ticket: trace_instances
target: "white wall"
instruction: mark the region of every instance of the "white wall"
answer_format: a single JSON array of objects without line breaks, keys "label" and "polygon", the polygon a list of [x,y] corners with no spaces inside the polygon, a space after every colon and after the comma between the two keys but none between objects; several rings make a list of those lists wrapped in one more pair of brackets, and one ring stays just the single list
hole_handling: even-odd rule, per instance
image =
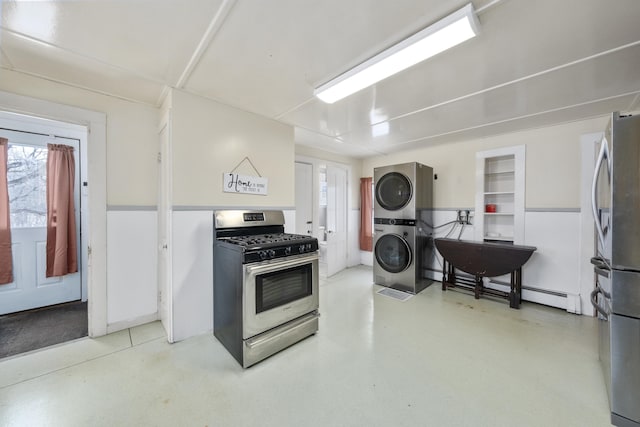
[{"label": "white wall", "polygon": [[110,332],[158,319],[158,301],[156,263],[157,233],[157,214],[155,210],[128,210],[124,211],[107,211],[107,258],[108,272],[107,283],[110,303],[107,310],[108,331]]},{"label": "white wall", "polygon": [[522,269],[524,286],[555,292],[567,295],[566,300],[548,294],[523,292],[523,298],[528,300],[564,308],[571,312],[581,313],[579,298],[580,290],[579,272],[580,258],[580,212],[576,210],[565,212],[525,212],[525,240],[527,244],[538,248],[529,261]]},{"label": "white wall", "polygon": [[[293,129],[280,123],[177,90],[172,90],[169,107],[171,111],[172,191],[172,236],[172,274],[173,340],[178,341],[213,329],[213,211],[217,209],[242,208],[270,208],[287,210],[289,220],[294,203],[294,152]],[[222,176],[224,172],[230,172],[246,157],[250,158],[258,173],[245,161],[235,172],[248,175],[261,175],[269,179],[267,196],[227,193],[223,192]]]},{"label": "white wall", "polygon": [[0,69],[0,90],[67,105],[88,109],[106,114],[107,204],[111,206],[117,205],[132,206],[155,206],[157,190],[156,178],[157,174],[156,168],[158,111],[157,107],[127,101],[3,69]]},{"label": "white wall", "polygon": [[201,211],[174,211],[172,215],[173,219],[173,262],[172,272],[173,340],[178,341],[213,330],[213,210],[203,210]]},{"label": "white wall", "polygon": [[544,208],[548,209],[569,208],[580,208],[580,176],[581,156],[579,140],[581,135],[602,129],[606,126],[607,117],[593,119],[479,139],[430,146],[420,149],[363,159],[362,176],[372,176],[374,167],[415,161],[431,166],[439,177],[434,183],[434,207],[439,208],[472,208],[475,204],[475,152],[509,146],[526,145],[526,208]]},{"label": "white wall", "polygon": [[[293,128],[269,119],[174,89],[172,93],[172,124],[173,206],[294,206],[294,151]],[[226,193],[222,191],[223,172],[231,172],[240,164],[236,172],[247,175],[261,175],[269,179],[267,196]],[[242,162],[247,156],[257,170],[257,173],[248,161]]]},{"label": "white wall", "polygon": [[360,214],[360,209],[348,209],[348,220],[347,225],[348,229],[347,244],[347,266],[352,267],[361,264],[361,258],[359,244]]},{"label": "white wall", "polygon": [[[89,305],[94,317],[90,317],[90,335],[96,336],[128,325],[146,323],[149,318],[147,301],[134,308],[132,295],[149,295],[157,291],[157,285],[148,281],[137,281],[129,278],[136,277],[139,270],[119,257],[107,254],[108,239],[118,245],[127,238],[108,228],[112,222],[106,215],[107,205],[123,207],[153,207],[156,202],[156,164],[158,109],[152,106],[135,103],[0,68],[0,90],[42,101],[55,103],[65,108],[30,108],[34,103],[23,103],[23,107],[12,111],[65,121],[95,112],[102,113],[102,122],[90,129],[89,142],[89,188],[91,212],[91,232],[92,261],[90,270]],[[92,201],[100,191],[104,193],[98,207]],[[102,139],[101,145],[91,143],[100,133]],[[107,281],[108,276],[123,278],[124,282],[111,280]],[[154,267],[147,272],[150,276],[156,272]],[[110,317],[116,324],[108,324]],[[128,288],[131,292],[121,292]]]},{"label": "white wall", "polygon": [[292,234],[296,232],[295,227],[296,229],[296,213],[295,209],[284,209],[283,212],[285,220],[285,233],[292,233]]},{"label": "white wall", "polygon": [[[592,315],[592,311],[585,302],[588,301],[587,271],[585,254],[591,252],[590,242],[583,237],[585,229],[589,227],[582,214],[583,159],[581,140],[582,135],[600,131],[605,127],[608,117],[592,119],[480,139],[426,147],[421,149],[365,159],[363,163],[363,175],[371,175],[374,167],[412,161],[417,161],[433,167],[439,179],[434,182],[434,221],[436,225],[455,218],[457,209],[468,209],[472,211],[475,204],[475,152],[507,146],[526,145],[525,244],[538,247],[537,251],[523,269],[523,285],[535,289],[523,291],[523,299],[559,307],[572,312]],[[473,228],[467,226],[461,238],[473,240]],[[372,257],[363,252],[363,261],[368,262]],[[437,270],[442,268],[435,260],[431,267]],[[437,271],[433,277],[439,280],[441,276]],[[458,228],[451,237],[458,237]],[[508,277],[496,279],[508,281]]]}]

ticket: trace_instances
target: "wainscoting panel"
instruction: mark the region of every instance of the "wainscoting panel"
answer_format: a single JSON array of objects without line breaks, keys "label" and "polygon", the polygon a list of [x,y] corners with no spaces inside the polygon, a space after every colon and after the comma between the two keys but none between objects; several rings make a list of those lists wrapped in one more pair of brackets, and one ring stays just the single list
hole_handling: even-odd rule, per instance
[{"label": "wainscoting panel", "polygon": [[155,210],[108,210],[107,215],[107,316],[108,332],[113,332],[117,330],[145,323],[156,319],[158,310],[157,301],[158,292],[157,277],[157,214]]}]

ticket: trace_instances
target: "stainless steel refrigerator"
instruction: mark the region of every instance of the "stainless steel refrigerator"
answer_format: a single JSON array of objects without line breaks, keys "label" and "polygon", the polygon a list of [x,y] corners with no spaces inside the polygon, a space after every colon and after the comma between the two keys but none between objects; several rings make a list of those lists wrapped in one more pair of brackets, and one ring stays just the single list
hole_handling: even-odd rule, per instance
[{"label": "stainless steel refrigerator", "polygon": [[596,286],[590,297],[599,319],[599,352],[610,402],[612,424],[619,426],[640,426],[640,116],[625,116],[618,113],[613,113],[600,145],[594,173],[592,202],[597,240],[595,254],[591,261],[594,265]]}]

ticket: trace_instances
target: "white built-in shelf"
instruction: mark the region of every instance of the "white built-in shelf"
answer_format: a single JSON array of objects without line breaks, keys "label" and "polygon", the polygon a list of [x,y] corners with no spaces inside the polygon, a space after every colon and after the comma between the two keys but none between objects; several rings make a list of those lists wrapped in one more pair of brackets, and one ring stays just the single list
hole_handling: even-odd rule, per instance
[{"label": "white built-in shelf", "polygon": [[[476,205],[474,227],[475,240],[500,241],[523,244],[524,238],[525,146],[505,147],[476,153]],[[486,212],[487,205],[494,205],[497,212]]]}]

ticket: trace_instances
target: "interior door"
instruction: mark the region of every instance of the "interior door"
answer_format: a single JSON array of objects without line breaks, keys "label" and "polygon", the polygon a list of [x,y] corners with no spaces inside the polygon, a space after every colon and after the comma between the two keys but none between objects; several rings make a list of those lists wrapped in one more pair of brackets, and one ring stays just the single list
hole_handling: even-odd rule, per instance
[{"label": "interior door", "polygon": [[313,235],[313,229],[313,166],[307,163],[295,162],[295,193],[296,215],[296,222],[295,233],[302,234]]},{"label": "interior door", "polygon": [[[14,279],[12,283],[0,285],[0,314],[22,311],[81,299],[82,290],[80,262],[78,272],[60,277],[46,277],[46,177],[47,143],[71,145],[75,148],[76,175],[74,188],[76,223],[76,234],[80,240],[80,192],[79,141],[66,138],[56,138],[33,133],[5,130],[0,130],[0,136],[9,139],[8,172]],[[82,259],[80,254],[81,244],[77,241],[78,260]]]},{"label": "interior door", "polygon": [[347,171],[341,168],[329,165],[326,170],[327,178],[327,208],[326,229],[327,255],[326,259],[327,265],[327,276],[331,276],[347,267]]}]

